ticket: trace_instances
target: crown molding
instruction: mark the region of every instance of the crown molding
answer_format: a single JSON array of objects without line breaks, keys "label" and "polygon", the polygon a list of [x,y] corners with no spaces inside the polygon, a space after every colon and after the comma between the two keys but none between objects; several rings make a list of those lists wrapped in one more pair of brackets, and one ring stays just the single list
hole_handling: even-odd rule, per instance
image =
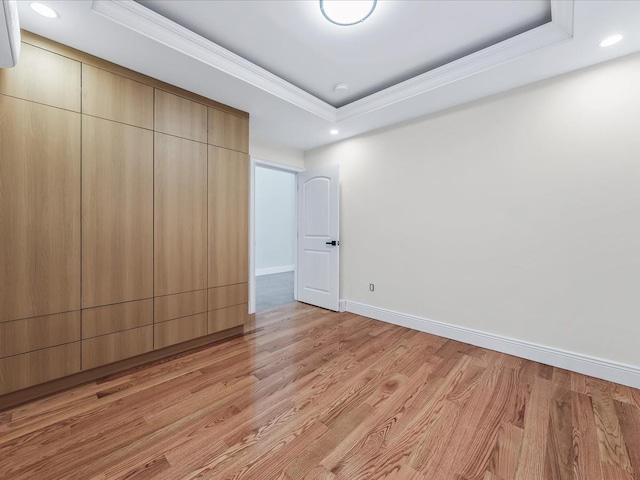
[{"label": "crown molding", "polygon": [[495,67],[538,50],[573,38],[573,12],[574,0],[551,0],[552,21],[516,36],[495,44],[437,68],[343,106],[337,110],[337,119],[338,123],[397,103]]},{"label": "crown molding", "polygon": [[328,121],[336,122],[336,111],[334,107],[264,69],[170,20],[131,0],[93,0],[92,11],[133,31],[239,79]]},{"label": "crown molding", "polygon": [[510,38],[437,68],[343,106],[337,109],[329,104],[249,61],[131,0],[93,0],[92,11],[112,21],[249,84],[332,123],[337,124],[395,104],[498,66],[538,50],[573,38],[574,0],[551,0],[551,22]]}]

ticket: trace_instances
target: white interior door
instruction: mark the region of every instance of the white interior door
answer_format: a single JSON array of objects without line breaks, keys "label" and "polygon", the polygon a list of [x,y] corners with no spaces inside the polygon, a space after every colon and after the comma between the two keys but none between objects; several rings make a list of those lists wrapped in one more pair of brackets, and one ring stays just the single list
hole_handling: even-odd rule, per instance
[{"label": "white interior door", "polygon": [[298,251],[297,300],[335,311],[339,311],[339,165],[333,165],[298,173]]}]

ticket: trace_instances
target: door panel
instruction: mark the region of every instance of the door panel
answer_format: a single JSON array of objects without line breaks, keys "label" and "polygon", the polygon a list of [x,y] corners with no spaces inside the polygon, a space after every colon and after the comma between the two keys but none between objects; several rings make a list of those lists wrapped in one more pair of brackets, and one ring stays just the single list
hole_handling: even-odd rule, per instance
[{"label": "door panel", "polygon": [[339,306],[339,166],[335,165],[298,173],[298,285],[297,292],[299,301],[337,311]]},{"label": "door panel", "polygon": [[155,133],[155,203],[154,214],[155,230],[155,296],[181,293],[205,289],[207,280],[207,146],[201,143],[162,134]]},{"label": "door panel", "polygon": [[71,311],[80,309],[80,183],[81,123],[80,114],[0,95],[0,321],[5,321]]},{"label": "door panel", "polygon": [[153,297],[153,133],[147,130],[107,120],[83,116],[82,175],[82,258],[83,308],[93,307]]},{"label": "door panel", "polygon": [[209,146],[208,168],[209,184],[208,189],[209,207],[208,211],[209,219],[208,227],[209,231],[209,270],[208,277],[209,287],[215,287],[248,282],[248,226],[249,178],[248,155],[226,149]]}]

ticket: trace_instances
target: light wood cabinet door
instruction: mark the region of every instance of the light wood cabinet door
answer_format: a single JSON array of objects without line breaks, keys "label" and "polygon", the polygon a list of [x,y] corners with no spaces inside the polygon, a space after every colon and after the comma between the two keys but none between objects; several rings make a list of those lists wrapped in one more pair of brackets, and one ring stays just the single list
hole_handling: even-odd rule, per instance
[{"label": "light wood cabinet door", "polygon": [[76,373],[80,371],[81,356],[80,351],[80,342],[66,344],[0,359],[0,395],[19,390],[35,385]]},{"label": "light wood cabinet door", "polygon": [[80,341],[80,311],[76,311],[7,322],[0,322],[0,358],[24,353],[58,345]]},{"label": "light wood cabinet door", "polygon": [[82,113],[152,130],[154,126],[154,89],[147,85],[86,64],[82,64]]},{"label": "light wood cabinet door", "polygon": [[159,296],[205,289],[207,272],[207,174],[206,145],[188,140],[162,134],[155,133],[155,192],[154,225],[155,247],[155,295]]},{"label": "light wood cabinet door", "polygon": [[100,336],[82,340],[82,370],[86,370],[136,356],[153,350],[153,326],[151,325],[107,335]]},{"label": "light wood cabinet door", "polygon": [[154,348],[158,349],[207,335],[207,313],[200,314],[176,319],[154,325]]},{"label": "light wood cabinet door", "polygon": [[246,153],[249,153],[249,119],[241,117],[212,108],[209,108],[208,125],[208,144],[217,146]]},{"label": "light wood cabinet door", "polygon": [[80,112],[81,102],[81,63],[71,59],[22,42],[20,60],[14,68],[0,68],[0,93],[46,105],[65,109]]},{"label": "light wood cabinet door", "polygon": [[92,308],[82,310],[82,338],[85,339],[131,329],[153,324],[153,299],[143,300],[123,303]]},{"label": "light wood cabinet door", "polygon": [[80,310],[80,114],[31,102],[0,95],[0,322],[70,311]]},{"label": "light wood cabinet door", "polygon": [[248,303],[248,283],[240,283],[242,284],[230,285],[221,287],[211,288],[208,291],[208,310],[213,310],[245,303]]},{"label": "light wood cabinet door", "polygon": [[185,138],[205,143],[207,142],[207,107],[191,100],[156,89],[155,92],[155,131]]},{"label": "light wood cabinet door", "polygon": [[231,328],[243,325],[246,321],[248,316],[248,305],[245,304],[238,305],[219,309],[208,312],[208,334],[211,334]]},{"label": "light wood cabinet door", "polygon": [[180,294],[163,296],[154,298],[154,322],[158,323],[174,319],[193,315],[207,311],[207,293],[205,289],[200,291],[190,292]]},{"label": "light wood cabinet door", "polygon": [[82,149],[82,303],[85,308],[153,297],[153,133],[143,129],[83,115]]},{"label": "light wood cabinet door", "polygon": [[208,226],[209,230],[208,241],[209,251],[208,260],[209,264],[208,273],[209,287],[215,287],[248,282],[248,239],[249,175],[248,156],[240,152],[209,146],[208,169],[209,186],[208,190],[209,206],[208,212],[209,218]]}]

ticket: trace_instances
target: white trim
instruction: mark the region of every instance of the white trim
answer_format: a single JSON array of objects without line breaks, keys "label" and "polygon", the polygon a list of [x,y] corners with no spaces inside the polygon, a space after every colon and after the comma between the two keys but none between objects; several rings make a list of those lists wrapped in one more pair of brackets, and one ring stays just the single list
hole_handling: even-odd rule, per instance
[{"label": "white trim", "polygon": [[295,267],[292,263],[292,265],[288,265],[272,267],[262,268],[255,270],[255,276],[261,276],[275,274],[295,271]]},{"label": "white trim", "polygon": [[573,37],[574,9],[574,0],[551,0],[551,22],[545,24],[400,83],[336,109],[329,104],[266,70],[139,4],[131,0],[93,0],[92,11],[110,20],[264,91],[336,125],[342,122],[389,106],[500,65],[540,49],[568,40]]},{"label": "white trim", "polygon": [[339,108],[337,112],[337,123],[360,116],[460,80],[508,62],[527,54],[572,38],[573,34],[573,1],[557,0],[551,0],[553,21],[468,55],[464,57],[397,84]]},{"label": "white trim", "polygon": [[[288,172],[296,175],[296,189],[297,187],[297,175],[300,171],[304,171],[304,168],[269,160],[261,159],[250,154],[250,201],[249,224],[249,314],[256,313],[256,288],[255,283],[256,275],[259,275],[255,265],[255,170],[257,166]],[[294,299],[297,301],[297,226],[296,224],[296,238],[294,242],[294,263],[293,267],[294,275]],[[297,211],[294,215],[297,223]],[[297,200],[295,207],[297,209]]]},{"label": "white trim", "polygon": [[132,0],[93,0],[92,11],[110,20],[177,51],[250,84],[330,122],[335,122],[337,112],[334,107],[266,70],[178,24]]},{"label": "white trim", "polygon": [[609,360],[525,341],[433,320],[347,300],[343,300],[346,304],[346,311],[389,323],[455,340],[553,366],[636,388],[640,388],[640,367],[624,364]]},{"label": "white trim", "polygon": [[251,157],[254,159],[256,165],[267,168],[289,172],[294,172],[296,173],[304,171],[306,169],[303,167],[295,166],[284,163],[263,159],[255,156]]}]

